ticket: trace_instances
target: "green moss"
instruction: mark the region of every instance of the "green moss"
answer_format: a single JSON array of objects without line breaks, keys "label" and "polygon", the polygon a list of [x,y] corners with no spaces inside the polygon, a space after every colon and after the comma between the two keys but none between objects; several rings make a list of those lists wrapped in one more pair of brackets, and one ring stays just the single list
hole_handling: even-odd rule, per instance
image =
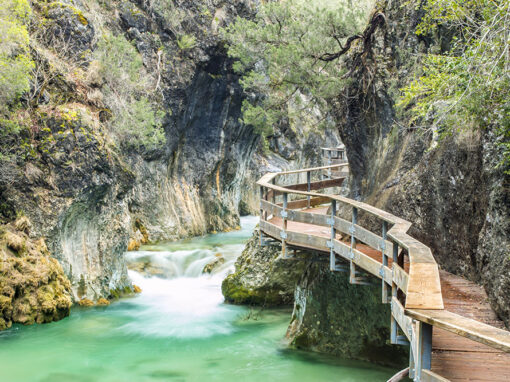
[{"label": "green moss", "polygon": [[82,25],[86,26],[88,25],[88,21],[80,10],[75,7],[71,5],[60,2],[53,2],[45,6],[43,11],[45,16],[48,16],[48,11],[51,9],[59,7],[60,8],[65,8],[70,10],[76,16],[78,20]]},{"label": "green moss", "polygon": [[271,289],[268,290],[264,289],[253,289],[245,288],[242,284],[237,281],[238,274],[235,273],[228,276],[222,283],[222,292],[227,302],[235,304],[248,304],[270,306],[282,305],[284,303],[280,294],[277,290]]}]

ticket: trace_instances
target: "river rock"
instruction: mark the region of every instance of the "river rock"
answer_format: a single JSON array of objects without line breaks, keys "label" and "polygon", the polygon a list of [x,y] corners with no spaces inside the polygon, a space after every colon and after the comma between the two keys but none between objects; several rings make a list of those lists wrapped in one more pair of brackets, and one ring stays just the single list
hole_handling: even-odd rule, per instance
[{"label": "river rock", "polygon": [[302,262],[297,262],[281,259],[281,247],[277,245],[260,246],[258,230],[256,230],[253,236],[248,242],[245,248],[235,264],[235,271],[222,282],[222,291],[226,301],[237,304],[247,304],[271,306],[292,304],[294,297],[294,288],[306,265]]},{"label": "river rock", "polygon": [[220,254],[216,254],[214,259],[206,265],[204,267],[202,271],[202,273],[206,273],[210,274],[211,273],[217,268],[225,263],[225,258]]},{"label": "river rock", "polygon": [[353,285],[349,283],[349,277],[347,273],[329,271],[328,264],[308,264],[306,271],[301,276],[295,291],[295,302],[291,321],[286,335],[290,343],[297,348],[336,355],[343,358],[358,359],[402,368],[408,361],[408,352],[406,347],[388,344],[390,336],[389,326],[390,320],[390,304],[381,304],[381,286],[374,277],[374,286],[360,285]]}]

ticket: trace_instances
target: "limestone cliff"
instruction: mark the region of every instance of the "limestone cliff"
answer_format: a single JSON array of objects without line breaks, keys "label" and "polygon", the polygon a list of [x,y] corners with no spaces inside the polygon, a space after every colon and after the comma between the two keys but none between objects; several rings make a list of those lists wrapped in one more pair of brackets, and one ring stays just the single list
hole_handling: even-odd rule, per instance
[{"label": "limestone cliff", "polygon": [[[22,97],[21,106],[8,120],[0,119],[3,128],[15,124],[14,132],[4,134],[0,143],[0,216],[3,222],[12,222],[18,214],[25,214],[32,223],[31,239],[45,238],[51,255],[59,261],[71,283],[74,299],[86,298],[94,301],[131,287],[123,255],[129,245],[134,249],[142,242],[172,239],[235,227],[239,225],[239,215],[256,212],[253,181],[268,168],[287,168],[318,162],[310,145],[336,145],[339,133],[280,126],[266,149],[253,129],[240,122],[243,93],[225,51],[219,30],[238,16],[251,17],[259,2],[250,0],[180,1],[141,0],[125,1],[67,0],[59,2],[39,0],[31,2],[32,14],[29,24],[31,58],[35,63],[30,91]],[[309,153],[302,158],[295,154],[301,151]]]},{"label": "limestone cliff", "polygon": [[[346,91],[349,96],[338,100],[336,112],[340,134],[347,150],[352,174],[351,187],[353,197],[362,199],[414,223],[410,234],[429,246],[441,267],[451,272],[462,275],[484,285],[495,310],[508,325],[510,321],[510,261],[509,176],[504,167],[497,167],[501,148],[498,144],[502,138],[495,133],[496,129],[459,131],[439,141],[437,129],[428,117],[421,121],[421,129],[411,128],[404,114],[395,107],[400,95],[399,90],[419,73],[423,53],[448,51],[452,32],[440,28],[435,36],[418,36],[415,32],[423,14],[422,3],[403,3],[395,0],[378,4],[385,20],[366,43],[355,46],[346,64],[353,67],[354,80]],[[359,60],[362,51],[362,66]]]}]

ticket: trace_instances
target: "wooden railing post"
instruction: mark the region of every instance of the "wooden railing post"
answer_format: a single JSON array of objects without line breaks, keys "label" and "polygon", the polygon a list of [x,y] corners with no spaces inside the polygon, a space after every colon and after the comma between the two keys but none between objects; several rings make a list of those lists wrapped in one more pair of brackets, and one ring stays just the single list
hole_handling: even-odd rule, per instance
[{"label": "wooden railing post", "polygon": [[[310,192],[311,192],[311,171],[307,171],[307,191]],[[311,199],[311,196],[309,195],[307,195],[307,207],[309,208],[311,207],[310,203]]]},{"label": "wooden railing post", "polygon": [[282,229],[283,229],[280,235],[282,239],[282,254],[283,258],[287,258],[286,238],[287,240],[287,211],[288,199],[288,195],[287,193],[283,193],[283,209],[281,213],[282,221]]},{"label": "wooden railing post", "polygon": [[336,256],[334,250],[334,241],[336,237],[335,219],[336,213],[336,200],[332,199],[331,204],[331,215],[330,222],[331,228],[330,255],[330,270],[335,272],[336,268]]},{"label": "wooden railing post", "polygon": [[385,269],[388,265],[388,257],[386,251],[387,228],[387,222],[383,220],[382,227],[382,241],[381,245],[382,257],[382,262],[383,266],[381,267],[382,287],[382,303],[389,303],[389,291],[388,286],[385,280]]},{"label": "wooden railing post", "polygon": [[[272,203],[275,204],[276,204],[276,192],[274,189],[270,191],[272,191]],[[276,180],[274,177],[272,180],[272,184],[274,185],[276,184]]]}]

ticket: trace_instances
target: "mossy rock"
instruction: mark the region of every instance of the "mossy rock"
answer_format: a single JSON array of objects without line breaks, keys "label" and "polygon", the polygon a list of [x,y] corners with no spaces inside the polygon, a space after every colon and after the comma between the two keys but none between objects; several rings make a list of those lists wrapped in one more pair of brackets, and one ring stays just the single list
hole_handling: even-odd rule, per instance
[{"label": "mossy rock", "polygon": [[4,233],[0,237],[0,329],[7,329],[14,323],[20,323],[25,325],[50,322],[64,318],[69,314],[71,305],[71,285],[58,261],[50,257],[49,252],[43,239],[35,240],[30,239],[26,233],[30,223],[27,218],[9,225],[1,226],[0,231]]}]

